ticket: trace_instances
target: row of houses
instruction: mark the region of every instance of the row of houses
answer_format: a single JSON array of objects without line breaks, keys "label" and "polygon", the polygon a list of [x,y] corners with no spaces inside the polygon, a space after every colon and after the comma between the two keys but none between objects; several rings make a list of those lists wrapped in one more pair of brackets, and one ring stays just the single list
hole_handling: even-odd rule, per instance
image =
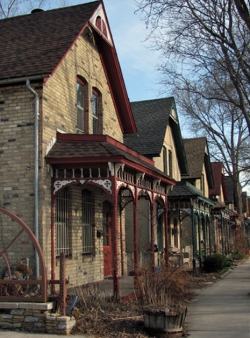
[{"label": "row of houses", "polygon": [[16,236],[15,223],[2,210],[7,210],[20,218],[34,233],[41,247],[46,265],[47,278],[53,280],[60,278],[59,259],[61,252],[66,256],[66,270],[71,287],[101,280],[111,274],[114,279],[114,292],[119,294],[119,276],[131,274],[137,275],[141,266],[151,265],[153,269],[165,263],[191,265],[195,270],[206,256],[216,252],[227,254],[232,250],[237,235],[244,233],[242,218],[234,211],[233,202],[229,196],[222,163],[211,163],[206,137],[183,139],[174,97],[134,102],[129,100],[103,2],[99,0],[80,5],[47,11],[35,10],[30,14],[0,20],[1,35],[0,40],[0,164],[0,242],[1,252],[0,266],[4,267],[7,260],[16,265],[19,261],[34,262],[39,277],[39,265],[34,244],[25,234]]}]

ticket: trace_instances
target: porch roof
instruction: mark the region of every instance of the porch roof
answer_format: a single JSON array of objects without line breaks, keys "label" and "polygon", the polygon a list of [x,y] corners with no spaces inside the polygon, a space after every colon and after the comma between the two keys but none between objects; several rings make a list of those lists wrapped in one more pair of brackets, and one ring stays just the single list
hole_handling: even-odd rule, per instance
[{"label": "porch roof", "polygon": [[158,169],[154,167],[154,162],[148,158],[140,154],[114,139],[106,135],[95,135],[73,134],[63,134],[57,133],[57,140],[46,156],[47,163],[57,166],[72,166],[72,164],[76,166],[83,166],[108,163],[109,162],[122,163],[135,170],[140,172],[144,172],[148,175],[161,180],[168,184],[175,185],[176,181],[171,178]]},{"label": "porch roof", "polygon": [[201,191],[189,183],[184,181],[180,182],[177,182],[172,191],[169,191],[169,201],[173,201],[188,200],[192,198],[201,200],[211,205],[214,205],[214,202],[207,198],[203,196]]}]

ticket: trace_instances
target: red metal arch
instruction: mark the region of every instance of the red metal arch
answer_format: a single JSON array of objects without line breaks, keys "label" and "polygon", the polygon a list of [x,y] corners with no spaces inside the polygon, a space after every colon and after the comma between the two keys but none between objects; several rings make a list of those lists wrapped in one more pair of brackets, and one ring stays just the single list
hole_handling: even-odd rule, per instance
[{"label": "red metal arch", "polygon": [[[42,279],[41,280],[37,280],[36,283],[41,285],[41,290],[42,294],[40,298],[39,296],[39,301],[44,302],[48,301],[47,300],[47,280],[45,262],[42,250],[35,236],[29,227],[17,216],[13,213],[1,207],[0,208],[0,212],[8,216],[13,220],[19,224],[22,228],[28,235],[32,241],[39,257],[40,263],[40,271]],[[6,251],[10,246],[13,242],[13,240],[7,247],[0,251],[0,256],[4,256]],[[7,281],[14,285],[14,282],[21,284],[22,281],[9,281],[11,280]],[[20,235],[22,231],[20,231],[16,238]],[[28,301],[32,300],[29,298],[25,301]],[[7,284],[5,279],[4,283]],[[24,301],[26,300],[21,299]],[[2,285],[1,281],[0,282]],[[20,301],[20,296],[19,299]]]}]

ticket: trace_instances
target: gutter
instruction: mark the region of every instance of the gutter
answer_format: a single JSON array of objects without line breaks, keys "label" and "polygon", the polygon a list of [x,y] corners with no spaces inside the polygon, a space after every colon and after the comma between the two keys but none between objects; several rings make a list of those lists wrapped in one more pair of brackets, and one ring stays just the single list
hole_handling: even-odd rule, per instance
[{"label": "gutter", "polygon": [[[35,236],[38,242],[39,242],[39,237],[38,218],[38,211],[39,207],[38,194],[38,164],[39,160],[38,155],[38,149],[39,145],[38,140],[39,135],[38,134],[38,130],[39,108],[39,97],[37,93],[30,85],[30,81],[28,78],[26,81],[26,85],[28,89],[35,97],[35,109],[34,116],[35,114],[34,131],[34,148],[35,152],[34,159],[34,173],[35,195],[35,208],[34,212],[35,226]],[[36,268],[36,277],[39,277],[40,268],[39,263],[39,259],[37,251],[35,252]]]},{"label": "gutter", "polygon": [[46,79],[50,78],[52,76],[49,74],[42,75],[42,74],[40,75],[36,75],[28,77],[10,78],[0,80],[0,85],[7,84],[20,83],[29,80],[29,81],[38,80],[44,79],[46,83]]}]

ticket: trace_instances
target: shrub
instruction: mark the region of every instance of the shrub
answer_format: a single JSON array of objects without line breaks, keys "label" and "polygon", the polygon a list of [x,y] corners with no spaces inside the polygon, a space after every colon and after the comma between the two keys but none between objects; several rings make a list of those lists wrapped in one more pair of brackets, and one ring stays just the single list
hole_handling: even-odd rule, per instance
[{"label": "shrub", "polygon": [[203,270],[208,273],[213,272],[218,272],[222,270],[227,267],[228,267],[232,265],[232,260],[226,256],[221,254],[213,254],[213,255],[206,257],[203,263]]},{"label": "shrub", "polygon": [[138,285],[142,295],[142,301],[144,306],[149,306],[154,307],[157,309],[167,309],[171,312],[177,312],[182,309],[186,308],[186,304],[188,300],[192,294],[191,288],[192,286],[191,277],[188,272],[183,271],[179,268],[173,268],[161,267],[158,273],[154,274],[151,267],[141,268],[138,278]]}]

